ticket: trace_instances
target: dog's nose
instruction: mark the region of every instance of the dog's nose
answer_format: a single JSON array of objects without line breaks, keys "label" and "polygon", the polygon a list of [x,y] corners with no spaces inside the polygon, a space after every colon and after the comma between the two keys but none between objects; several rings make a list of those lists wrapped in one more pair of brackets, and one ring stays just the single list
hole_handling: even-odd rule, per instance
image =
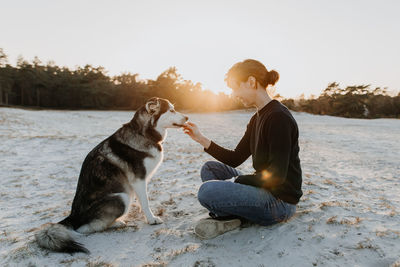
[{"label": "dog's nose", "polygon": [[188,116],[186,116],[184,117],[186,121],[188,120]]}]

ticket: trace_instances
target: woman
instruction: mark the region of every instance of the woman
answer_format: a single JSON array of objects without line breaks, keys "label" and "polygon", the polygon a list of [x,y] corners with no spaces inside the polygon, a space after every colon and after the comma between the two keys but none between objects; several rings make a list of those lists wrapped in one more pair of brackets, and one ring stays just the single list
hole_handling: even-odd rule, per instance
[{"label": "woman", "polygon": [[[257,110],[248,123],[246,132],[234,150],[229,150],[221,147],[202,134],[198,127],[194,123],[188,122],[184,130],[193,140],[201,144],[206,152],[219,161],[210,161],[205,163],[201,170],[201,178],[203,182],[198,193],[198,199],[201,204],[210,211],[211,218],[200,221],[195,228],[195,233],[203,238],[211,238],[240,226],[240,219],[266,226],[285,221],[294,215],[297,203],[302,195],[301,187],[302,179],[299,155],[298,136],[299,136],[297,124],[289,110],[277,100],[272,100],[266,89],[278,81],[279,75],[275,70],[268,71],[264,65],[256,60],[248,59],[233,66],[228,72],[225,79],[228,85],[232,90],[232,95],[239,98],[246,106],[255,106]],[[255,173],[244,175],[235,168],[244,162],[251,154]]]}]

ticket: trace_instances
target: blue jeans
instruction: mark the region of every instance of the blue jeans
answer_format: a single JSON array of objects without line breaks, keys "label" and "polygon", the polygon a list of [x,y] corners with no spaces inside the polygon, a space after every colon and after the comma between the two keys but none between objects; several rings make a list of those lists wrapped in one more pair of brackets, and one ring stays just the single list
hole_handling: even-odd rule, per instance
[{"label": "blue jeans", "polygon": [[290,204],[274,197],[271,193],[264,189],[232,182],[233,181],[223,181],[242,174],[241,172],[231,167],[219,162],[213,161],[207,161],[201,169],[201,178],[203,182],[198,192],[198,199],[201,205],[208,209],[212,213],[217,216],[236,216],[264,226],[270,225],[285,221],[294,215],[296,209],[296,205]]}]

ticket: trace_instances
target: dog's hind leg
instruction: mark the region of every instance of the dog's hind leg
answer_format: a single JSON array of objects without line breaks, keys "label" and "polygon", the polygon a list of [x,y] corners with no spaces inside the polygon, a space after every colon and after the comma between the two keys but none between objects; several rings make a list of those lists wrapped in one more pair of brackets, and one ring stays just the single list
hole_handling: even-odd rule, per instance
[{"label": "dog's hind leg", "polygon": [[133,187],[134,190],[141,206],[141,209],[145,215],[146,218],[148,223],[152,225],[156,224],[160,224],[163,223],[162,219],[158,217],[154,216],[154,215],[149,207],[147,192],[147,184],[145,180],[139,179],[138,180],[134,182]]},{"label": "dog's hind leg", "polygon": [[83,234],[87,234],[95,232],[103,231],[109,227],[120,217],[128,210],[129,206],[128,195],[124,193],[119,193],[117,194],[112,194],[99,200],[87,211],[86,216],[93,218],[90,222],[79,227],[76,231]]}]

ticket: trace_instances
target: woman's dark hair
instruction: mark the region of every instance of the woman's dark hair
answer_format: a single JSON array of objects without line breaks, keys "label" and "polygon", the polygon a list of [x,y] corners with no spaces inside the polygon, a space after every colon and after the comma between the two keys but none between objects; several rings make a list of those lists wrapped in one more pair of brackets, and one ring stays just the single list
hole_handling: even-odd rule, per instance
[{"label": "woman's dark hair", "polygon": [[279,79],[279,73],[274,70],[268,71],[264,65],[260,62],[256,60],[252,59],[248,59],[237,63],[232,66],[227,73],[225,79],[226,83],[227,81],[232,78],[239,82],[246,82],[249,76],[253,76],[262,87],[266,88],[270,85],[274,85]]}]

